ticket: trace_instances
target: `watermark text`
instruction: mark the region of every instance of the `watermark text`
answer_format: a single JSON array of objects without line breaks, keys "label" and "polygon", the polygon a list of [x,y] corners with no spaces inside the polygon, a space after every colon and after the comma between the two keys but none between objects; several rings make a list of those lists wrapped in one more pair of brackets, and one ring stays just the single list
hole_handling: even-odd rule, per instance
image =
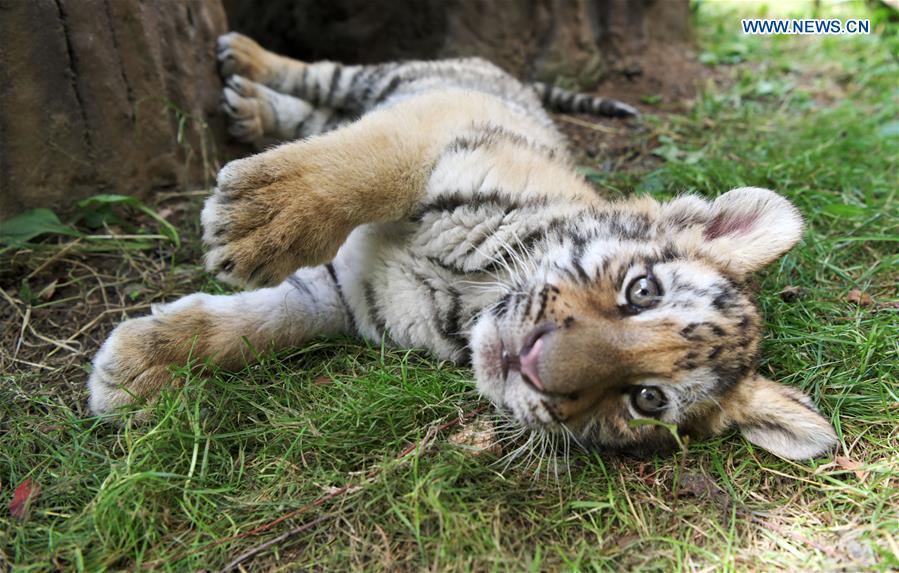
[{"label": "watermark text", "polygon": [[788,34],[793,35],[841,35],[870,34],[870,21],[866,19],[849,19],[845,20],[835,19],[741,19],[742,34],[755,35]]}]

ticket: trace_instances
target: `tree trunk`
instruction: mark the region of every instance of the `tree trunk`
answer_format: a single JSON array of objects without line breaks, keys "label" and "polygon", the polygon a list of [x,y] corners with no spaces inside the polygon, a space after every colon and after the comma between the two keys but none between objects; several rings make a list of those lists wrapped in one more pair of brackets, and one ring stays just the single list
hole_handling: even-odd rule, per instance
[{"label": "tree trunk", "polygon": [[215,38],[226,30],[226,16],[219,0],[187,1],[167,0],[0,0],[0,220],[32,206],[49,206],[63,211],[81,198],[103,192],[142,196],[155,189],[178,187],[214,171],[215,142],[224,141],[224,123],[217,112],[221,86],[215,70]]}]

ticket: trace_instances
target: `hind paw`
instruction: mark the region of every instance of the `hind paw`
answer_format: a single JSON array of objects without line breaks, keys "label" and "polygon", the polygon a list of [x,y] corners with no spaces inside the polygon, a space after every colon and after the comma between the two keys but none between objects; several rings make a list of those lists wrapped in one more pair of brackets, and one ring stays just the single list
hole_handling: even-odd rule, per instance
[{"label": "hind paw", "polygon": [[240,76],[235,75],[228,78],[222,94],[222,109],[228,116],[228,130],[231,135],[242,142],[251,143],[261,140],[266,132],[264,110],[265,101],[259,96],[257,84]]},{"label": "hind paw", "polygon": [[230,32],[219,37],[217,41],[217,58],[219,62],[219,67],[222,77],[227,77],[233,75],[240,75],[257,82],[264,83],[271,80],[274,74],[271,60],[274,56],[250,38],[235,32]]}]

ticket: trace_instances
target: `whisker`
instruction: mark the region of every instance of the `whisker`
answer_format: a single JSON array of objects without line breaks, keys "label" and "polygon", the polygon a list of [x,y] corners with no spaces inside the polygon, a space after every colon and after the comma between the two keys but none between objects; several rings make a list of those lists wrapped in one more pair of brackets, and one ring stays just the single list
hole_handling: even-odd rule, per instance
[{"label": "whisker", "polygon": [[534,434],[530,433],[527,440],[524,443],[514,450],[502,457],[497,463],[501,463],[505,460],[505,464],[500,473],[505,473],[516,459],[520,458],[529,448],[534,438]]},{"label": "whisker", "polygon": [[513,442],[520,438],[527,432],[527,428],[524,428],[519,431],[514,433],[509,433],[496,441],[495,444],[502,446],[503,444]]},{"label": "whisker", "polygon": [[532,481],[538,481],[540,477],[542,468],[544,461],[546,447],[547,437],[546,433],[541,431],[540,434],[540,451],[536,458],[536,466],[534,475],[532,477]]},{"label": "whisker", "polygon": [[[513,280],[513,284],[521,284],[522,282],[521,278],[503,257],[492,257],[483,252],[479,247],[474,247],[474,250],[491,263],[499,264],[507,273],[509,277]],[[495,275],[495,278],[502,283],[502,277]],[[501,246],[504,242],[498,236],[494,236],[501,242]],[[495,274],[489,272],[486,274]]]},{"label": "whisker", "polygon": [[536,274],[538,269],[536,262],[538,259],[533,248],[526,247],[521,241],[520,236],[516,234],[514,237],[523,254],[524,264],[530,275]]}]

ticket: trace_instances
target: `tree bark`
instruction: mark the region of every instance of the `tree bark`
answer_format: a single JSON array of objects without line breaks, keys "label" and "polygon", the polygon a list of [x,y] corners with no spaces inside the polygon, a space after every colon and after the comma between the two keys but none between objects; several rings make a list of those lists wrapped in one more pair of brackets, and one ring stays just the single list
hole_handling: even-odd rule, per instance
[{"label": "tree bark", "polygon": [[204,170],[214,173],[215,144],[224,141],[224,123],[217,112],[221,86],[215,70],[215,38],[227,29],[225,14],[219,0],[187,1],[163,0],[0,0],[0,220],[34,206],[50,206],[63,212],[81,198],[103,192],[143,196],[156,189],[178,187],[203,178]]}]

